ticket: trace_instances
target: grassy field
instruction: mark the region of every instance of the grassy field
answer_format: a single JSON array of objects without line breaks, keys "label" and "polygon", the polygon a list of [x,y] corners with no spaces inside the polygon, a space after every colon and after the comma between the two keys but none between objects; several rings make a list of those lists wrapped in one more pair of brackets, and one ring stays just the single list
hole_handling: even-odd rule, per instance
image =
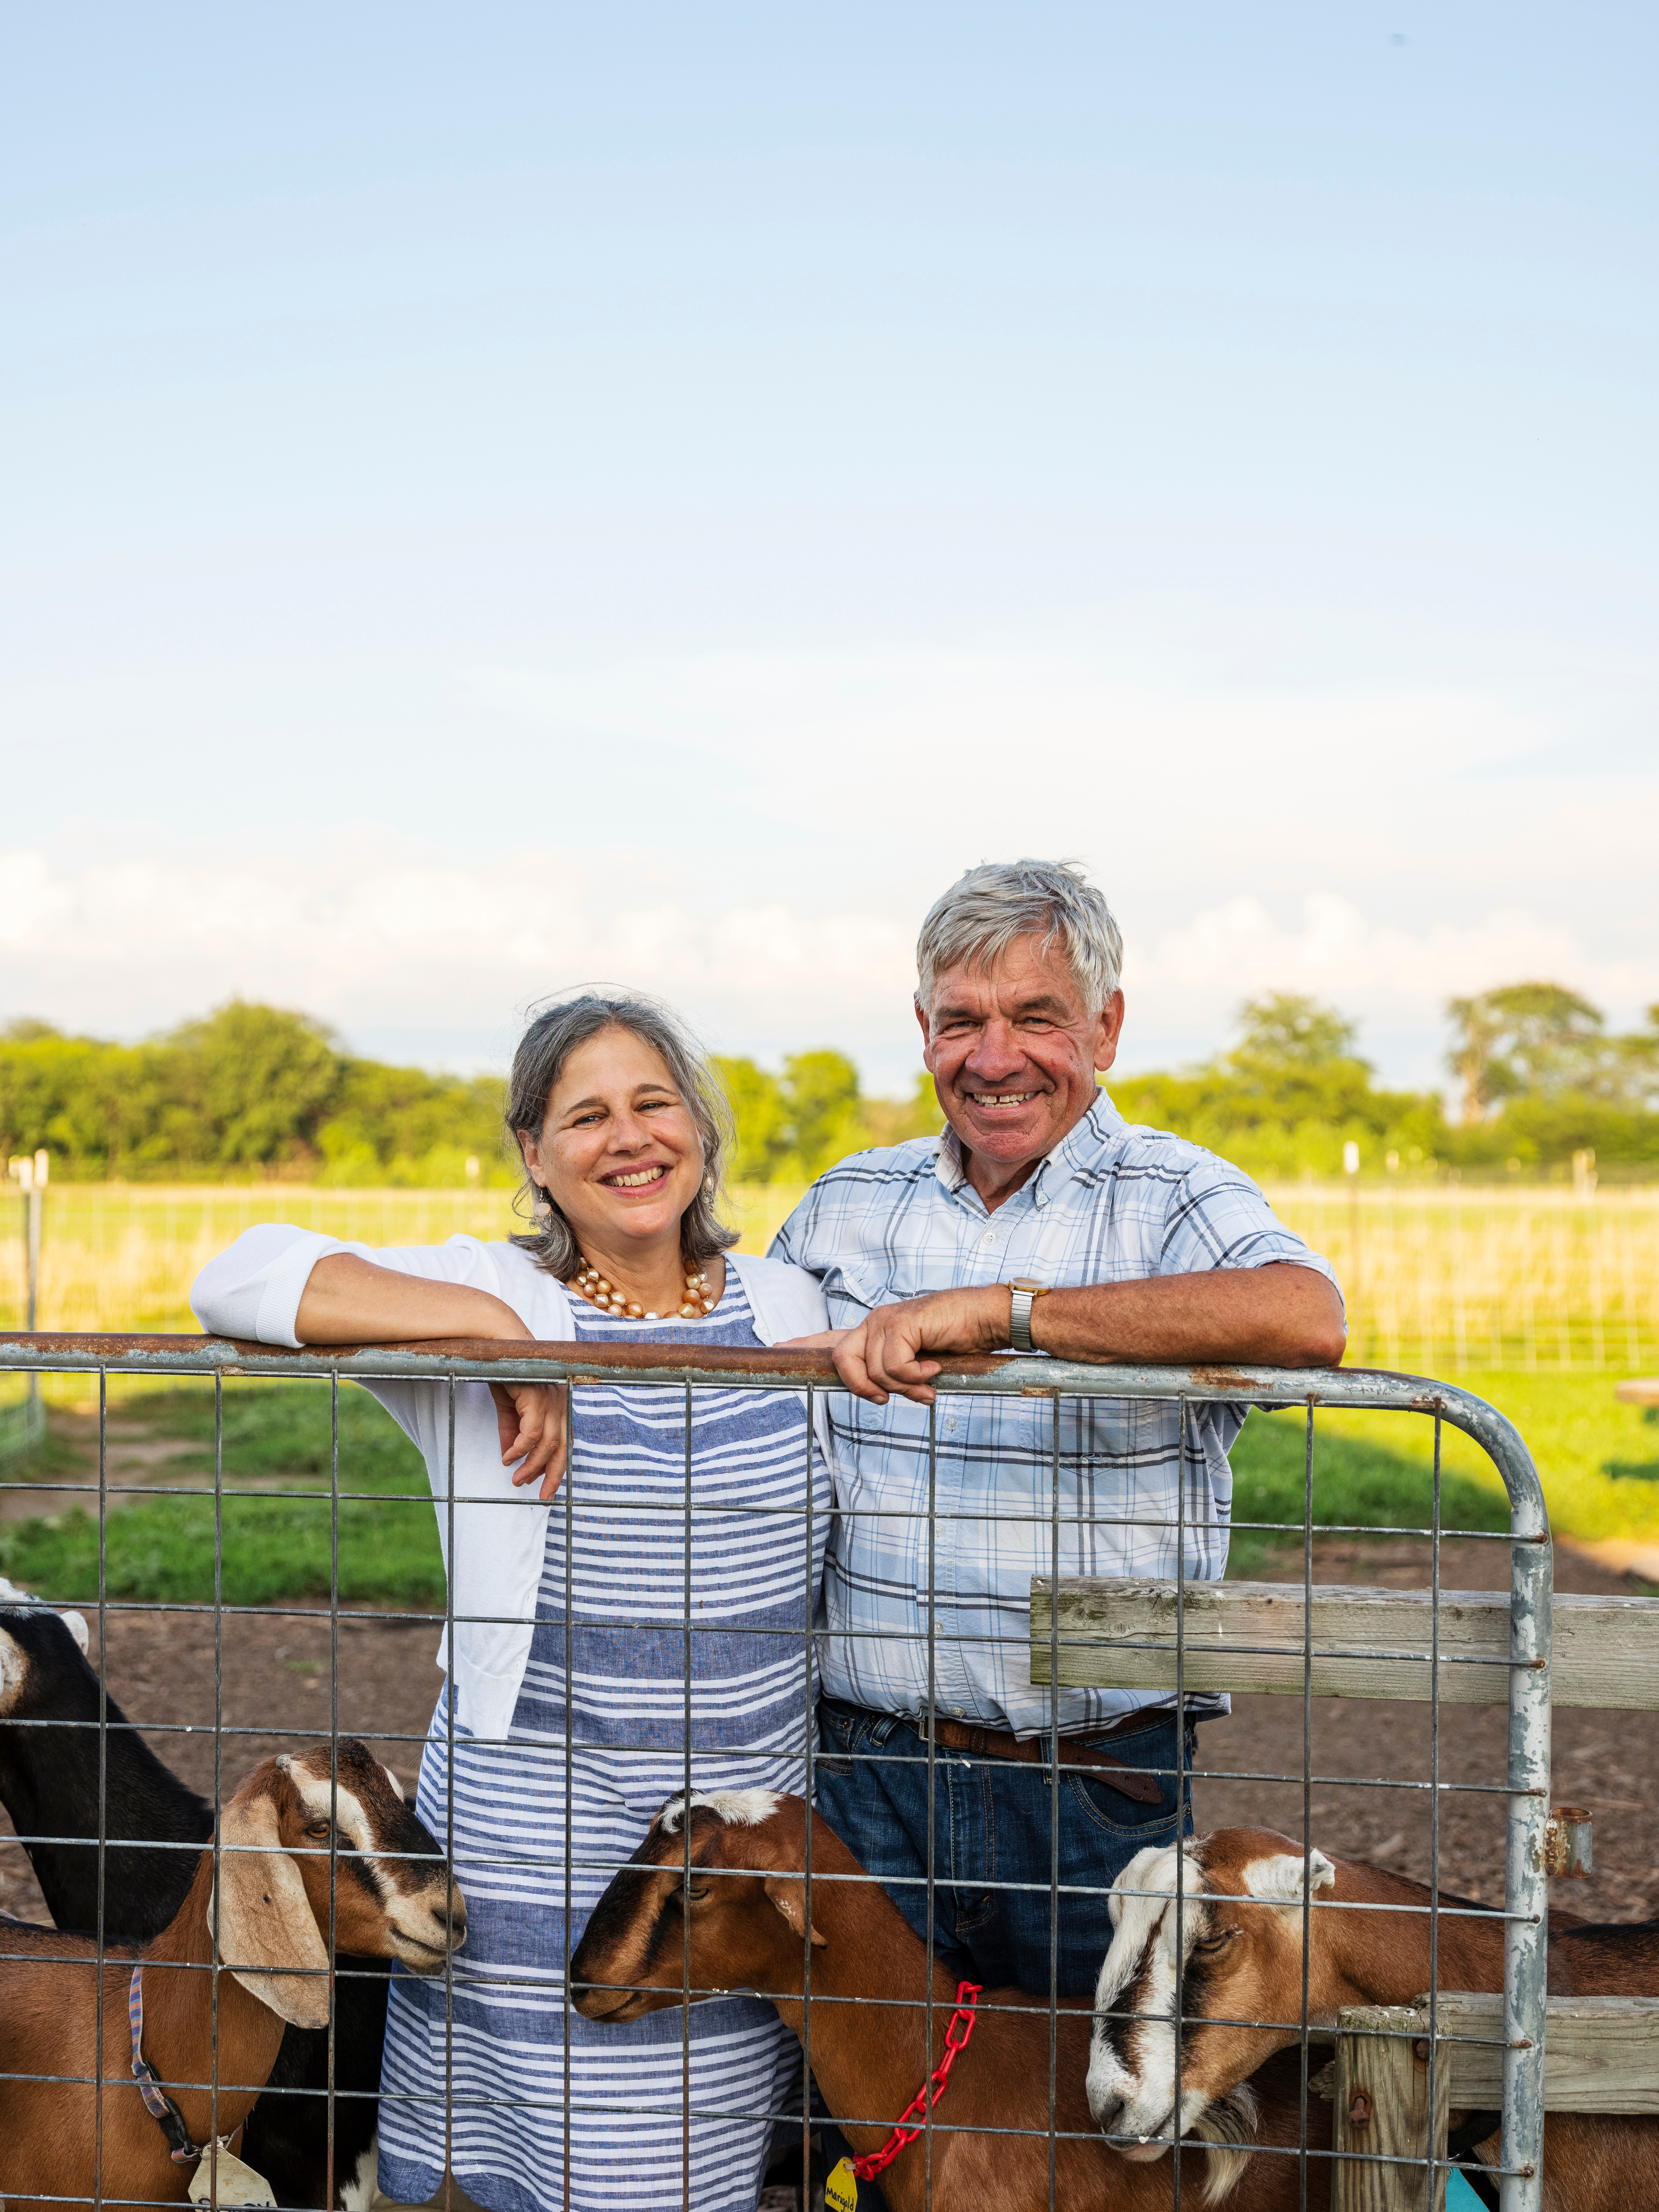
[{"label": "grassy field", "polygon": [[[1623,1372],[1659,1364],[1659,1188],[1607,1189],[1583,1198],[1565,1188],[1482,1189],[1408,1185],[1394,1179],[1358,1189],[1307,1182],[1271,1187],[1267,1194],[1284,1220],[1332,1260],[1349,1299],[1352,1363],[1419,1372]],[[73,1330],[190,1330],[187,1285],[205,1261],[253,1222],[280,1219],[375,1245],[437,1242],[458,1232],[498,1239],[516,1228],[507,1191],[327,1190],[299,1185],[193,1188],[60,1184],[46,1192],[40,1326]],[[731,1194],[744,1249],[761,1252],[802,1194],[795,1186],[742,1187]],[[7,1231],[21,1208],[0,1200],[0,1328],[23,1326],[21,1237]]]},{"label": "grassy field", "polygon": [[[1578,1539],[1659,1539],[1659,1425],[1613,1398],[1619,1376],[1659,1364],[1659,1191],[1478,1190],[1389,1185],[1364,1189],[1297,1183],[1269,1191],[1280,1216],[1332,1259],[1350,1295],[1351,1362],[1441,1376],[1486,1396],[1513,1419],[1538,1459],[1555,1528]],[[47,1194],[40,1326],[71,1329],[193,1329],[185,1296],[194,1272],[246,1224],[277,1218],[374,1244],[435,1242],[458,1231],[498,1238],[515,1226],[504,1192],[55,1186]],[[236,1603],[327,1593],[330,1576],[328,1502],[295,1494],[327,1478],[326,1395],[305,1385],[228,1385],[227,1492],[222,1527],[225,1596]],[[342,1487],[373,1494],[341,1504],[339,1568],[342,1596],[441,1602],[441,1580],[422,1470],[412,1449],[360,1391],[342,1393]],[[1317,1425],[1316,1516],[1323,1522],[1422,1525],[1428,1520],[1433,1427],[1418,1416],[1322,1414]],[[164,1597],[211,1595],[214,1528],[210,1504],[198,1496],[149,1498],[113,1516],[108,1528],[106,1574],[112,1594]],[[96,1524],[72,1507],[41,1520],[0,1522],[0,1572],[67,1596],[97,1589]],[[1300,1519],[1303,1455],[1299,1415],[1252,1416],[1234,1454],[1237,1521]],[[118,1421],[152,1446],[177,1446],[168,1478],[199,1481],[210,1468],[210,1394],[115,1381],[109,1399]],[[1502,1527],[1501,1486],[1480,1450],[1449,1429],[1444,1437],[1444,1520],[1449,1526]],[[55,1426],[46,1455],[0,1473],[64,1477],[95,1389],[89,1378],[53,1377],[45,1386]],[[801,1193],[775,1185],[734,1194],[744,1249],[763,1250]],[[0,1326],[21,1326],[21,1245],[0,1210]],[[21,1379],[0,1374],[0,1406],[19,1395]],[[1235,1564],[1248,1560],[1254,1540],[1240,1533]]]}]

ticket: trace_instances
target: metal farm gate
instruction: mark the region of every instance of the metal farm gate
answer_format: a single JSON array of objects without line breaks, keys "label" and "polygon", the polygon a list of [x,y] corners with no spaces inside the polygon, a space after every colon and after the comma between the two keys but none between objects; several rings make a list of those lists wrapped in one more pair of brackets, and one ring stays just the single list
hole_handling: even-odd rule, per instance
[{"label": "metal farm gate", "polygon": [[[1315,1701],[1328,1696],[1418,1700],[1428,1705],[1427,1764],[1422,1771],[1367,1778],[1364,1787],[1405,1789],[1427,1805],[1431,1889],[1423,1907],[1434,1957],[1442,1923],[1471,1907],[1441,1904],[1437,1885],[1462,1887],[1456,1865],[1441,1865],[1440,1811],[1452,1795],[1474,1793],[1504,1824],[1502,2006],[1446,1997],[1431,1973],[1421,2016],[1397,2020],[1343,2018],[1332,2106],[1331,2036],[1307,2021],[1304,1999],[1279,2039],[1299,2056],[1302,2115],[1299,2129],[1255,2154],[1256,2172],[1285,2177],[1275,2201],[1289,2205],[1439,2205],[1447,2181],[1447,2105],[1502,2104],[1502,2167],[1486,2171],[1499,2180],[1504,2212],[1534,2212],[1541,2203],[1546,1952],[1550,1852],[1552,1553],[1540,1486],[1525,1444],[1494,1409],[1457,1389],[1416,1378],[1367,1371],[1302,1372],[1077,1365],[1037,1357],[947,1360],[929,1419],[928,1580],[915,1634],[926,1644],[931,1683],[940,1652],[932,1561],[937,1522],[944,1512],[933,1487],[942,1425],[957,1394],[1015,1394],[1047,1406],[1053,1440],[1053,1498],[1046,1522],[1052,1572],[1033,1582],[1030,1632],[1020,1630],[1031,1683],[1115,1686],[1152,1692],[1182,1712],[1188,1700],[1219,1691],[1266,1692],[1301,1700],[1300,1770],[1287,1765],[1270,1773],[1227,1762],[1224,1725],[1208,1731],[1215,1763],[1194,1767],[1201,1818],[1208,1777],[1282,1786],[1297,1816],[1305,1868],[1316,1847]],[[442,1350],[289,1352],[191,1336],[11,1335],[0,1339],[0,1371],[81,1378],[97,1393],[96,1479],[53,1470],[3,1487],[7,1519],[24,1510],[24,1492],[40,1492],[36,1510],[86,1510],[97,1528],[97,1589],[29,1593],[42,1606],[80,1604],[92,1627],[100,1678],[98,1707],[88,1717],[68,1723],[15,1695],[18,1670],[0,1665],[0,1746],[32,1730],[78,1727],[98,1744],[97,1787],[76,1834],[38,1833],[26,1839],[44,1852],[77,1840],[96,1848],[100,1911],[112,1901],[117,1838],[111,1831],[105,1698],[134,1706],[131,1686],[103,1674],[112,1623],[143,1614],[172,1622],[211,1668],[214,1800],[222,1807],[249,1761],[246,1739],[271,1729],[226,1723],[224,1655],[255,1616],[327,1623],[326,1711],[309,1707],[297,1681],[286,1734],[295,1746],[330,1746],[337,1780],[343,1739],[361,1738],[386,1763],[419,1757],[422,1740],[354,1709],[340,1691],[343,1635],[355,1650],[398,1638],[397,1650],[423,1668],[435,1614],[352,1602],[340,1596],[341,1511],[390,1510],[355,1487],[350,1453],[340,1449],[341,1387],[366,1378],[437,1378],[444,1384],[453,1455],[456,1393],[465,1384],[513,1377],[569,1385],[572,1469],[551,1511],[562,1518],[567,1564],[580,1556],[583,1538],[582,1423],[584,1388],[623,1381],[650,1388],[684,1419],[688,1448],[683,1492],[648,1510],[674,1520],[688,1545],[700,1510],[689,1447],[691,1409],[700,1393],[793,1393],[834,1411],[836,1383],[826,1354],[803,1352],[695,1354],[645,1346],[635,1349],[452,1346]],[[1304,1415],[1301,1517],[1234,1528],[1300,1547],[1300,1579],[1263,1582],[1083,1581],[1062,1573],[1062,1412],[1069,1401],[1177,1401],[1184,1424],[1206,1404],[1297,1409]],[[283,1496],[307,1495],[329,1517],[331,1558],[327,1613],[313,1604],[259,1607],[227,1603],[223,1579],[224,1512],[246,1491],[223,1456],[224,1412],[228,1391],[245,1393],[266,1380],[301,1378],[331,1407],[327,1477]],[[1316,1585],[1315,1540],[1341,1533],[1319,1525],[1316,1419],[1322,1408],[1362,1408],[1433,1423],[1433,1509],[1427,1524],[1380,1533],[1427,1543],[1426,1588],[1385,1592]],[[214,1408],[211,1488],[203,1476],[194,1511],[211,1515],[196,1583],[177,1597],[139,1600],[118,1595],[108,1584],[111,1514],[137,1495],[177,1495],[181,1486],[158,1468],[150,1480],[112,1482],[106,1444],[112,1412],[141,1391],[191,1382]],[[1126,2204],[1203,2201],[1205,2166],[1169,2153],[1157,2164],[1122,2165],[1089,2126],[1065,2123],[1058,2079],[1075,2052],[1053,1990],[1032,1993],[1038,2014],[1047,2014],[1047,2079],[1025,2120],[982,2124],[1047,2146],[1045,2199],[1052,2206],[1080,2202],[1066,2179],[1074,2145],[1086,2140],[1128,2188]],[[1501,1477],[1510,1506],[1508,1534],[1484,1537],[1508,1548],[1508,1590],[1455,1595],[1443,1591],[1440,1440],[1443,1425],[1462,1430],[1484,1449]],[[821,2166],[827,2110],[815,2099],[809,2069],[826,2008],[858,1999],[813,1994],[807,1946],[801,2033],[809,2063],[787,2109],[770,2113],[781,2151],[800,2147],[791,2186],[811,2192]],[[1502,1705],[1509,1715],[1506,1771],[1485,1781],[1442,1771],[1442,1705]],[[1578,1704],[1652,1702],[1616,1689],[1599,1662],[1600,1601],[1566,1601],[1577,1608],[1572,1654]],[[954,2130],[974,2130],[975,2112],[924,2104],[915,2115],[922,2138],[919,2183],[890,2179],[900,2199],[930,2205],[936,2144]],[[538,2126],[567,2130],[572,2104],[568,2036],[563,2075],[526,2074],[522,2093]],[[135,1715],[165,1759],[210,1724],[148,1711]],[[13,2061],[0,2081],[0,2112],[31,2076],[34,2092],[70,2094],[70,2081]],[[129,1958],[103,1926],[90,1929],[86,1960],[96,1960],[100,2039],[109,2004],[103,1967]],[[327,2091],[331,2113],[356,2094],[347,2087],[331,1982]],[[573,1869],[565,1838],[550,1833],[544,1846],[546,1863],[562,1868],[568,1899],[574,1879],[611,1880],[618,1865]],[[449,1954],[442,1968],[446,2033],[467,1991],[467,1954]],[[695,1638],[689,1569],[679,1627],[689,1722]],[[913,2002],[927,2012],[929,2050],[942,2053],[947,2019],[931,1984]],[[572,1762],[581,1752],[569,1725],[544,1753],[562,1773],[569,1808]],[[801,1533],[803,1620],[815,1615],[810,1502]],[[134,2095],[131,2073],[108,2067],[92,2102],[100,2117],[113,2099]],[[39,1960],[0,1928],[1,1973],[38,1971]],[[941,1758],[934,1723],[939,1714],[931,1695],[925,1724],[930,1803]],[[1403,2077],[1401,2101],[1353,2087],[1375,2058],[1378,2078]],[[1173,1524],[1173,1557],[1184,1566],[1189,1507],[1184,1482]],[[341,1860],[351,1854],[336,1827],[318,1850],[326,1857],[334,1897]],[[843,2123],[890,2129],[908,2087],[890,2111],[840,2113]],[[132,2197],[111,2171],[98,2175],[97,2201],[169,2201]],[[1176,1732],[1175,1803],[1182,1804],[1190,1777],[1180,1728]],[[1304,1879],[1300,1907],[1304,1959],[1310,1917],[1327,1907]],[[676,1978],[683,2032],[698,1995],[689,1972]],[[467,2090],[446,2069],[447,2128],[465,2105]],[[447,1819],[434,1822],[435,1843],[453,1848],[453,1778],[447,1784]],[[27,2201],[64,2201],[64,2191],[0,2190],[13,2209]],[[799,1635],[801,1679],[810,1697],[814,1663],[810,1629]],[[1056,1744],[1046,1759],[1047,1784],[1057,1810],[1062,1773]],[[1182,2017],[1173,2020],[1179,2112],[1184,2034]],[[458,1855],[453,1869],[464,1894],[481,1870]],[[456,1497],[438,1498],[453,1556]],[[842,1877],[804,1868],[806,1923],[815,1882]],[[1047,1899],[1052,1931],[1060,1904],[1057,1858]],[[799,1747],[809,1802],[815,1748]],[[684,1763],[688,1798],[696,1781],[689,1727]],[[222,1969],[216,1958],[203,1964],[216,2002]],[[216,2039],[205,2084],[222,2087]],[[686,1892],[690,1883],[690,1818],[684,1821]],[[674,2198],[695,2203],[689,2164]],[[447,1646],[455,1625],[453,1594],[442,1622]],[[27,1618],[0,1611],[0,1631]],[[870,2183],[860,2185],[860,2202],[876,2202]],[[1087,2201],[1115,2203],[1110,2189]]]}]

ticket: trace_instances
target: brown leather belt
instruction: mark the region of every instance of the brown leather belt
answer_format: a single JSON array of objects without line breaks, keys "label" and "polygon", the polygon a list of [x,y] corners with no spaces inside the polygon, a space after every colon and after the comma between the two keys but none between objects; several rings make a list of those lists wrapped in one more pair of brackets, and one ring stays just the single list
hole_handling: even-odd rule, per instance
[{"label": "brown leather belt", "polygon": [[[1047,1736],[1021,1740],[1011,1732],[985,1729],[936,1717],[933,1723],[933,1741],[946,1749],[968,1753],[974,1756],[1028,1764],[1048,1765],[1053,1741]],[[1151,1804],[1160,1803],[1164,1794],[1161,1780],[1075,1738],[1060,1737],[1059,1746],[1060,1765],[1106,1770],[1097,1776],[1103,1784],[1135,1802]]]}]

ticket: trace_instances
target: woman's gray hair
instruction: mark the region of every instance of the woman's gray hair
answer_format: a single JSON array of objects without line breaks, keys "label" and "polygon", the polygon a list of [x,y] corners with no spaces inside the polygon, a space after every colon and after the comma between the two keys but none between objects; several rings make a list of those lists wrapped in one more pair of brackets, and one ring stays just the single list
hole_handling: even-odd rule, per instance
[{"label": "woman's gray hair", "polygon": [[930,1012],[939,975],[957,966],[988,967],[1004,955],[1015,939],[1038,936],[1042,952],[1059,943],[1090,1014],[1098,1013],[1118,987],[1122,963],[1122,936],[1103,894],[1086,879],[1079,863],[1024,859],[1007,863],[984,863],[967,872],[936,901],[922,924],[917,945],[918,1005]]},{"label": "woman's gray hair", "polygon": [[[609,1027],[626,1030],[659,1054],[692,1115],[704,1151],[704,1176],[681,1222],[682,1252],[686,1260],[700,1263],[737,1243],[739,1233],[721,1223],[717,1211],[723,1194],[723,1168],[734,1133],[726,1095],[704,1050],[670,1010],[643,996],[586,993],[545,1008],[534,1017],[514,1054],[505,1116],[507,1133],[522,1162],[520,1133],[540,1137],[550,1094],[574,1050]],[[562,1281],[574,1273],[580,1260],[576,1236],[550,1196],[526,1174],[513,1204],[520,1216],[544,1203],[550,1209],[536,1229],[510,1239],[531,1253],[537,1265]]]}]

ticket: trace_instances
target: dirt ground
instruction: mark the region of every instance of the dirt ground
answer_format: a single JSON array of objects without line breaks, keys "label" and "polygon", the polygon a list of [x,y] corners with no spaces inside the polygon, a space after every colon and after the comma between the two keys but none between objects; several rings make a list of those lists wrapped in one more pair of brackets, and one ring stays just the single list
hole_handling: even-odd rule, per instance
[{"label": "dirt ground", "polygon": [[[1313,1706],[1311,1840],[1329,1853],[1372,1861],[1422,1881],[1430,1878],[1428,1792],[1374,1784],[1428,1780],[1430,1715],[1427,1705],[1382,1700],[1317,1699]],[[1585,1806],[1594,1814],[1594,1877],[1554,1884],[1553,1898],[1563,1907],[1599,1920],[1643,1919],[1659,1911],[1659,1714],[1565,1709],[1555,1715],[1552,1801]],[[1300,1698],[1237,1697],[1231,1718],[1200,1726],[1193,1798],[1198,1827],[1261,1824],[1301,1837],[1303,1712]],[[1484,1903],[1502,1902],[1505,1803],[1502,1796],[1452,1791],[1442,1793],[1441,1881]],[[1358,1542],[1332,1538],[1315,1544],[1314,1580],[1422,1589],[1430,1582],[1429,1546],[1421,1540]],[[1442,1782],[1502,1785],[1506,1765],[1505,1709],[1447,1705],[1439,1718]],[[1449,1542],[1442,1547],[1443,1589],[1507,1587],[1508,1547],[1492,1542]],[[1631,1596],[1632,1583],[1558,1545],[1554,1586],[1561,1593]],[[1255,1579],[1301,1580],[1300,1553],[1279,1569],[1255,1569]],[[1221,1778],[1244,1771],[1295,1777],[1290,1783]]]},{"label": "dirt ground", "polygon": [[[1428,1708],[1389,1701],[1316,1700],[1314,1712],[1313,1841],[1334,1854],[1367,1858],[1425,1880],[1430,1870],[1427,1792],[1389,1785],[1428,1778]],[[1592,1917],[1629,1920],[1659,1912],[1659,1715],[1573,1710],[1557,1716],[1553,1797],[1589,1807],[1595,1816],[1595,1876],[1556,1887],[1558,1901]],[[326,1610],[303,1606],[283,1613],[224,1616],[222,1648],[223,1768],[227,1786],[264,1755],[328,1728],[331,1634]],[[214,1791],[214,1625],[210,1614],[111,1611],[108,1628],[110,1687],[162,1756],[204,1795]],[[411,1789],[423,1739],[443,1680],[434,1660],[440,1627],[434,1619],[370,1615],[339,1622],[340,1728],[376,1743],[384,1759]],[[1251,1823],[1301,1832],[1302,1710],[1299,1698],[1237,1698],[1231,1717],[1200,1727],[1194,1800],[1199,1827]],[[1486,1902],[1502,1898],[1504,1799],[1455,1790],[1442,1796],[1442,1881]],[[1441,1771],[1446,1782],[1502,1784],[1506,1729],[1503,1709],[1447,1706],[1441,1714]],[[1429,1577],[1425,1544],[1327,1540],[1316,1546],[1315,1580],[1422,1588]],[[1501,1544],[1449,1542],[1442,1559],[1444,1588],[1501,1587],[1507,1566]],[[31,1875],[0,1814],[0,1909],[27,1917],[46,1917]],[[1629,1595],[1629,1583],[1558,1547],[1556,1588],[1569,1593]],[[1290,1559],[1260,1578],[1300,1579],[1299,1559]],[[1224,1778],[1237,1774],[1277,1776],[1280,1780]]]}]

